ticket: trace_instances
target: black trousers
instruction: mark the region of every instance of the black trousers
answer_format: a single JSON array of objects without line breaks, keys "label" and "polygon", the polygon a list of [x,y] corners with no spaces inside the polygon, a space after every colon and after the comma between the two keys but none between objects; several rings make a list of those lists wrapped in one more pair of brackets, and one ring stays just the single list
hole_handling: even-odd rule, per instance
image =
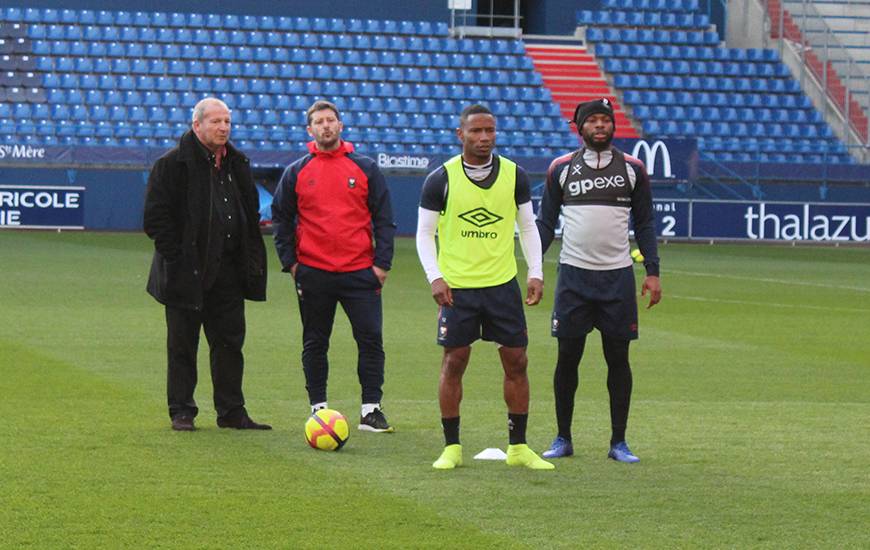
[{"label": "black trousers", "polygon": [[242,280],[239,264],[224,256],[213,283],[204,293],[203,308],[199,311],[166,306],[168,366],[167,395],[170,417],[183,416],[195,417],[199,411],[194,398],[194,392],[197,382],[197,352],[201,329],[205,332],[210,351],[210,364],[214,405],[219,418],[230,419],[247,415],[242,389],[243,368],[244,364],[242,350],[246,332]]},{"label": "black trousers", "polygon": [[303,330],[303,344],[302,361],[310,403],[314,404],[327,401],[328,358],[327,354],[337,306],[340,303],[350,322],[358,350],[357,372],[362,392],[362,403],[379,403],[382,397],[385,357],[382,340],[383,319],[380,283],[371,268],[345,273],[328,272],[299,264],[295,279]]}]

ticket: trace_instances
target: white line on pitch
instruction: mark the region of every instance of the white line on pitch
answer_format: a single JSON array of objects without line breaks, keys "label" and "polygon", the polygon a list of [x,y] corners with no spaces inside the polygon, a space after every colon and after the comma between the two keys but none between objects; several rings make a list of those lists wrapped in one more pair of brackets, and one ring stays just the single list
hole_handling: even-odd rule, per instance
[{"label": "white line on pitch", "polygon": [[[801,286],[805,286],[822,288],[863,292],[870,292],[870,288],[864,287],[816,283],[785,279],[766,278],[736,275],[688,271],[669,269],[664,269],[662,273],[705,277],[740,280]],[[559,259],[545,258],[544,263],[559,263]],[[518,254],[517,259],[523,260],[522,256]]]},{"label": "white line on pitch", "polygon": [[806,309],[826,311],[852,312],[863,313],[870,313],[870,309],[830,307],[826,306],[818,306],[803,304],[789,304],[765,302],[704,297],[666,294],[665,298],[672,298],[703,302],[710,302],[767,307],[788,308]]},{"label": "white line on pitch", "polygon": [[683,275],[718,278],[740,280],[744,280],[761,282],[825,288],[841,290],[848,290],[862,292],[870,292],[870,288],[862,287],[818,283],[806,282],[795,280],[779,279],[734,275],[687,271],[666,269],[665,273],[673,273]]}]

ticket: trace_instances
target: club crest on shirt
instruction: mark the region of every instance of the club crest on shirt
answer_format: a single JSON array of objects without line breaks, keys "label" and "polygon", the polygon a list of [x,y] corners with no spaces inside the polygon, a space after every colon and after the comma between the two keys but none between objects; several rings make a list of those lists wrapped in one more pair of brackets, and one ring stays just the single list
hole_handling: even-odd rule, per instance
[{"label": "club crest on shirt", "polygon": [[356,179],[354,178],[348,178],[348,188],[350,189],[354,189],[356,185]]}]

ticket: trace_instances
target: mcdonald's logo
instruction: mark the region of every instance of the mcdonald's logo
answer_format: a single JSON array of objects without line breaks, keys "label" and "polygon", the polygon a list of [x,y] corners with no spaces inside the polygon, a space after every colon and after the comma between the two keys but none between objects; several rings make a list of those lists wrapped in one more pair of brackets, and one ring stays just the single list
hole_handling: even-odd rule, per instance
[{"label": "mcdonald's logo", "polygon": [[[659,151],[662,155],[662,172],[659,177],[669,178],[673,178],[670,155],[669,151],[665,143],[660,140],[655,141],[651,147],[646,140],[639,140],[634,146],[631,155],[643,161],[649,176],[652,177],[656,175],[656,162]],[[640,157],[640,151],[644,151],[644,158]]]}]

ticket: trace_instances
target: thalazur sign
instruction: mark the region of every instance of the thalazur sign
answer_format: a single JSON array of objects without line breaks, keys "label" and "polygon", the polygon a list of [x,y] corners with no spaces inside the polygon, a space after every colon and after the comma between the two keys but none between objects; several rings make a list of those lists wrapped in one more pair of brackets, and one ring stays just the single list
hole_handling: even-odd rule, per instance
[{"label": "thalazur sign", "polygon": [[654,200],[658,235],[663,238],[714,239],[732,240],[769,241],[843,242],[870,243],[870,204],[773,202],[747,201],[694,201],[680,200]]}]

